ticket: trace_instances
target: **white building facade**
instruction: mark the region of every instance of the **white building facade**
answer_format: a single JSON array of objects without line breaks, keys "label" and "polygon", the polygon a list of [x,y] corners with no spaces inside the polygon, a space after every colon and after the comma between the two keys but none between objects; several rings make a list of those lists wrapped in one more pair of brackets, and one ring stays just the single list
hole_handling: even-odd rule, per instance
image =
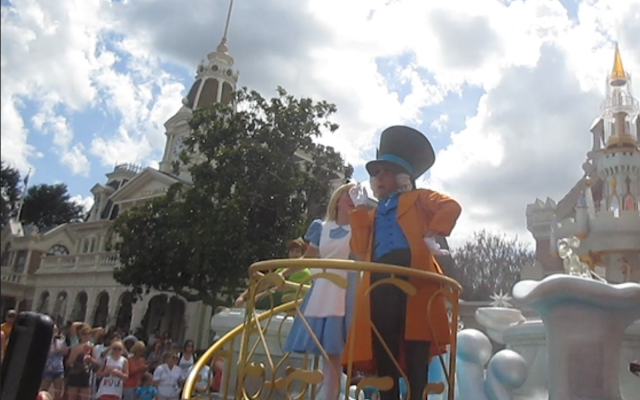
[{"label": "white building facade", "polygon": [[[191,178],[186,167],[182,166],[175,175],[174,167],[184,147],[184,138],[190,133],[188,124],[194,108],[218,102],[229,102],[238,80],[238,73],[234,68],[234,60],[228,53],[225,37],[219,45],[198,67],[195,81],[178,112],[165,123],[166,147],[158,169],[144,168],[127,164],[117,166],[108,175],[105,183],[98,183],[91,189],[95,202],[85,222],[65,224],[40,233],[13,220],[2,232],[1,247],[2,316],[7,309],[32,310],[49,314],[60,323],[71,321],[83,321],[95,326],[121,328],[134,331],[142,327],[149,335],[157,330],[178,343],[191,338],[199,348],[208,348],[213,336],[209,324],[213,309],[200,302],[189,302],[171,293],[151,292],[136,302],[128,287],[118,284],[113,277],[113,271],[118,262],[118,253],[108,251],[111,223],[121,213],[154,197],[163,195],[172,184],[179,182],[190,184]],[[344,177],[336,173],[332,187],[344,183]],[[298,154],[300,160],[308,158],[303,154]]]}]

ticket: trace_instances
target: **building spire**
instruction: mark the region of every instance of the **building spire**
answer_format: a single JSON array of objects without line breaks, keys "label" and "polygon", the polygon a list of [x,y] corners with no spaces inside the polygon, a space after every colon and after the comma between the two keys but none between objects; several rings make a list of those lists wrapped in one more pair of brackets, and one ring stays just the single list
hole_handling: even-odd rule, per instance
[{"label": "building spire", "polygon": [[612,86],[621,86],[625,84],[627,80],[627,75],[624,69],[620,52],[618,44],[616,43],[614,59],[614,62],[610,78]]},{"label": "building spire", "polygon": [[228,31],[230,23],[234,1],[235,0],[230,0],[228,12],[225,24],[223,35],[220,43],[217,48],[217,51],[223,53],[228,53],[227,40]]}]

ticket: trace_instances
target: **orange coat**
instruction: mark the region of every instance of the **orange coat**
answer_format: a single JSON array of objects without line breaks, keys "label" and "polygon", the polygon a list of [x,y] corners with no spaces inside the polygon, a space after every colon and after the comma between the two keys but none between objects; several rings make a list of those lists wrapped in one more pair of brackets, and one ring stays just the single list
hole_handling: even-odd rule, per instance
[{"label": "orange coat", "polygon": [[[430,190],[418,189],[400,195],[397,213],[397,220],[409,243],[412,259],[411,268],[444,274],[423,239],[426,232],[433,231],[442,236],[449,236],[461,212],[461,207],[456,201],[442,194]],[[450,333],[447,313],[444,298],[437,299],[432,306],[432,316],[434,324],[435,339],[429,328],[427,318],[427,304],[432,294],[441,287],[436,284],[425,283],[418,280],[409,279],[417,290],[416,294],[407,298],[405,334],[404,340],[431,341],[431,356],[442,354],[446,345],[450,343]],[[370,298],[364,294],[370,285],[370,273],[364,273],[361,286],[357,290],[353,324],[350,329],[343,355],[343,365],[347,364],[350,355],[352,335],[355,335],[353,354],[354,370],[376,373],[372,347],[372,332],[370,322]],[[350,213],[351,232],[351,250],[360,260],[371,261],[373,240],[373,229],[376,210],[357,209]],[[405,358],[401,353],[400,362]]]}]

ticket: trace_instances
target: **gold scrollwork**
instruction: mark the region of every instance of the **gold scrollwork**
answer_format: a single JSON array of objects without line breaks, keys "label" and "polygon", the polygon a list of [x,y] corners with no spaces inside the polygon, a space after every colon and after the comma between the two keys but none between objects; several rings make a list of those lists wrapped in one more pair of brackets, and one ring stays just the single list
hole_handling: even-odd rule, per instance
[{"label": "gold scrollwork", "polygon": [[394,379],[388,376],[383,377],[366,377],[361,380],[356,386],[356,396],[359,397],[359,393],[366,387],[373,387],[380,391],[387,391],[392,389],[395,384]]},{"label": "gold scrollwork", "polygon": [[314,385],[318,384],[322,382],[323,376],[322,372],[318,370],[312,370],[294,369],[287,374],[287,384],[297,380],[309,385]]},{"label": "gold scrollwork", "polygon": [[440,394],[444,393],[445,389],[445,384],[442,382],[429,382],[425,387],[423,394],[423,398],[427,398],[428,394],[431,393]]},{"label": "gold scrollwork", "polygon": [[[425,311],[425,317],[432,322],[433,309],[441,307],[443,299],[448,305],[451,316],[449,320],[453,340],[448,345],[448,364],[442,355],[438,355],[445,374],[445,382],[431,382],[425,385],[425,393],[447,393],[447,399],[453,400],[453,391],[446,388],[454,387],[455,369],[455,329],[459,313],[458,303],[460,287],[457,282],[437,274],[406,268],[355,261],[305,259],[301,260],[274,260],[257,263],[250,267],[249,290],[243,323],[224,336],[198,360],[185,385],[185,392],[192,389],[196,381],[195,376],[203,366],[219,357],[225,358],[224,384],[219,395],[222,399],[233,397],[244,400],[314,400],[323,377],[319,364],[330,359],[320,341],[314,334],[300,307],[311,282],[321,279],[327,280],[338,287],[347,288],[350,280],[344,277],[344,270],[356,273],[356,285],[360,285],[362,272],[377,272],[389,274],[389,278],[373,283],[365,293],[369,295],[373,288],[383,284],[396,286],[410,297],[416,295],[418,289],[412,284],[422,280],[441,287],[432,293]],[[318,354],[290,354],[283,350],[293,318],[298,318],[303,327],[309,330],[311,338],[319,349]],[[289,267],[298,268],[312,268],[318,272],[309,277],[303,283],[294,283],[283,280],[282,276],[271,271]],[[392,389],[396,382],[390,377],[366,376],[356,386],[356,396],[367,386],[383,391]],[[380,336],[370,320],[352,321],[353,324],[369,324],[375,337]],[[267,296],[270,301],[261,303],[265,310],[255,308],[257,301]],[[353,372],[351,355],[345,355],[348,360],[347,373]],[[406,379],[398,361],[390,354],[401,375]],[[183,393],[183,400],[191,399],[190,393]],[[432,336],[436,337],[434,327],[429,323]],[[241,339],[238,347],[233,347],[237,339]],[[388,353],[390,349],[383,343]]]}]

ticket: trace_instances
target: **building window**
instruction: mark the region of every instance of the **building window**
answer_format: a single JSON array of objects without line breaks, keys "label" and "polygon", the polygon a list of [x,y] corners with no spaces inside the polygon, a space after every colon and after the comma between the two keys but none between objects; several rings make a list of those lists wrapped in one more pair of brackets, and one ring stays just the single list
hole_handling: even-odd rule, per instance
[{"label": "building window", "polygon": [[11,265],[11,254],[12,256],[11,249],[11,244],[9,241],[2,252],[1,260],[0,264],[3,266],[7,266]]},{"label": "building window", "polygon": [[53,245],[48,251],[46,255],[49,256],[62,256],[70,254],[68,250],[65,246],[61,245]]},{"label": "building window", "polygon": [[17,253],[14,264],[14,272],[19,273],[23,273],[25,269],[28,254],[28,250],[21,250],[17,252]]}]

